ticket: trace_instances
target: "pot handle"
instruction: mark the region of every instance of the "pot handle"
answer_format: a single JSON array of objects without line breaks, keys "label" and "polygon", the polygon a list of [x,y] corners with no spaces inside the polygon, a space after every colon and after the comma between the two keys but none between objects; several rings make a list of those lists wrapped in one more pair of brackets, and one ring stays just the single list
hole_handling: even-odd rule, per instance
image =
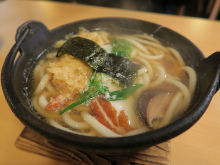
[{"label": "pot handle", "polygon": [[16,42],[21,39],[22,35],[25,32],[23,31],[29,30],[28,38],[29,38],[36,34],[36,33],[44,31],[48,31],[47,27],[42,23],[38,21],[36,21],[30,20],[32,21],[28,21],[21,25],[17,30],[15,38]]},{"label": "pot handle", "polygon": [[212,83],[214,83],[214,87],[216,87],[216,93],[219,90],[220,86],[220,52],[216,52],[212,54],[203,60],[201,61],[200,65],[199,69],[200,68],[202,72],[207,72],[206,76],[208,77],[210,75],[215,74],[215,81]]},{"label": "pot handle", "polygon": [[1,80],[3,92],[7,94],[5,95],[7,100],[11,100],[6,96],[8,95],[6,89],[8,85],[10,90],[11,79],[9,75],[13,72],[11,68],[13,67],[14,63],[15,60],[18,52],[23,42],[28,35],[30,31],[30,29],[28,28],[24,29],[26,30],[20,31],[19,36],[20,37],[16,37],[16,43],[15,43],[6,57],[4,63],[2,67],[1,76]]},{"label": "pot handle", "polygon": [[19,37],[20,38],[16,37],[16,42],[11,49],[6,58],[5,61],[3,68],[11,68],[13,66],[14,62],[14,61],[19,50],[21,45],[23,42],[25,38],[26,38],[30,31],[30,29],[26,28],[28,29],[26,29],[23,31],[21,32],[23,33],[19,33]]},{"label": "pot handle", "polygon": [[7,74],[11,69],[8,68],[12,68],[14,64],[14,62],[16,58],[17,53],[20,51],[22,55],[22,48],[21,50],[22,44],[27,38],[31,38],[31,37],[39,32],[44,31],[48,31],[48,30],[45,25],[40,22],[36,21],[27,21],[27,22],[21,25],[17,30],[15,38],[15,43],[8,54],[5,60],[3,67],[5,71],[3,74],[5,73]]}]

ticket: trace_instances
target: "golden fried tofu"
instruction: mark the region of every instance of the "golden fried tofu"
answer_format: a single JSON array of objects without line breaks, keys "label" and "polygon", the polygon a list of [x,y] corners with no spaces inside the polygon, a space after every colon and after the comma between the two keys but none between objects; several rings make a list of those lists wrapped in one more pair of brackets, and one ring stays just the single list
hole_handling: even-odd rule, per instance
[{"label": "golden fried tofu", "polygon": [[53,85],[60,93],[65,94],[69,94],[73,96],[82,92],[87,87],[90,77],[92,73],[92,70],[86,63],[79,59],[70,55],[66,54],[56,59],[48,64],[47,72],[52,75],[51,83],[53,84]]}]

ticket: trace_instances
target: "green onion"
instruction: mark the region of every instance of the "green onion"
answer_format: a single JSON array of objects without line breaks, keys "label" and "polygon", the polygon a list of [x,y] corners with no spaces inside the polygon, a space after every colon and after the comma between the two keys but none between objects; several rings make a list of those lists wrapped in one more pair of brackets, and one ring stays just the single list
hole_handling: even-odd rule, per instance
[{"label": "green onion", "polygon": [[58,113],[61,115],[67,111],[68,111],[73,108],[81,104],[90,100],[95,97],[99,96],[100,95],[104,95],[109,91],[108,87],[104,86],[101,81],[99,76],[97,76],[96,71],[94,71],[90,79],[88,87],[88,90],[81,94],[80,99],[77,101],[71,104],[61,111]]},{"label": "green onion", "polygon": [[105,96],[108,92],[110,96],[109,98],[105,98],[109,101],[124,100],[126,99],[131,95],[139,88],[143,86],[142,84],[136,84],[123,89],[111,92],[110,93],[108,87],[103,85],[101,80],[102,78],[101,76],[97,76],[96,71],[94,71],[90,79],[88,87],[88,90],[81,94],[80,99],[77,101],[71,104],[61,111],[58,113],[61,115],[66,112],[77,106],[90,100],[95,97],[100,96],[98,95],[103,95]]},{"label": "green onion", "polygon": [[84,98],[79,100],[71,104],[61,111],[58,113],[61,115],[67,111],[85,102],[91,99],[92,98],[86,97]]},{"label": "green onion", "polygon": [[130,96],[139,88],[143,86],[143,84],[136,84],[134,85],[133,85],[123,89],[115,91],[109,93],[110,97],[106,99],[109,101],[125,100],[126,99]]},{"label": "green onion", "polygon": [[130,58],[131,53],[132,49],[130,42],[124,39],[113,38],[112,43],[113,41],[112,46],[112,53],[113,53],[118,56],[127,57],[125,58]]},{"label": "green onion", "polygon": [[90,87],[93,83],[96,77],[96,71],[94,71],[90,79],[90,81],[88,87]]}]

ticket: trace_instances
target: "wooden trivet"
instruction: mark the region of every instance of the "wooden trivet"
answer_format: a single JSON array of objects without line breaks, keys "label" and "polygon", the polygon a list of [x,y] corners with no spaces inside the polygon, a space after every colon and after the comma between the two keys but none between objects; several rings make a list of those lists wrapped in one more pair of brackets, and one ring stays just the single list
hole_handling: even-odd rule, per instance
[{"label": "wooden trivet", "polygon": [[49,142],[46,138],[42,136],[30,129],[26,127],[17,139],[15,143],[16,147],[20,149],[38,154],[45,156],[71,164],[78,165],[135,165],[170,165],[170,151],[169,142],[165,142],[135,153],[122,155],[118,156],[105,156],[97,154],[88,153],[80,151],[74,148],[67,147],[60,144],[56,144]]}]

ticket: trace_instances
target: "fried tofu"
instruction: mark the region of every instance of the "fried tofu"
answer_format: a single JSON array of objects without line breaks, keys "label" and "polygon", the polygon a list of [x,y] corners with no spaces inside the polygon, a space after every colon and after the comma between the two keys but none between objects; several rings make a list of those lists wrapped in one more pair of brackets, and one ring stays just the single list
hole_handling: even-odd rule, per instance
[{"label": "fried tofu", "polygon": [[69,94],[73,96],[82,92],[84,91],[87,86],[91,75],[92,74],[92,70],[86,63],[79,59],[70,55],[65,54],[65,55],[55,59],[55,60],[50,62],[48,65],[47,71],[51,76],[52,77],[51,82],[53,85],[60,93],[65,94]]}]

